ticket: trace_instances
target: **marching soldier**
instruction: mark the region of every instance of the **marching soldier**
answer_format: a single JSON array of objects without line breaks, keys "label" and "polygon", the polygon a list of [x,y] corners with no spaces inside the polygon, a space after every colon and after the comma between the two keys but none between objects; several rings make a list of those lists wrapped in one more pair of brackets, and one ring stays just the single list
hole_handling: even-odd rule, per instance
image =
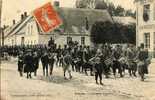
[{"label": "marching soldier", "polygon": [[27,78],[32,78],[31,75],[32,72],[34,72],[34,70],[33,57],[31,51],[32,50],[28,50],[25,56],[24,61],[25,67],[24,68],[24,72],[27,73]]},{"label": "marching soldier", "polygon": [[141,44],[141,47],[138,54],[138,61],[139,59],[138,66],[138,72],[141,78],[141,81],[144,81],[144,75],[147,74],[148,74],[148,66],[150,63],[149,54],[148,56],[148,51],[144,49],[144,44]]},{"label": "marching soldier", "polygon": [[97,57],[95,61],[95,66],[94,64],[95,72],[95,76],[96,84],[100,84],[98,82],[98,78],[99,78],[101,86],[102,84],[103,86],[102,79],[102,75],[104,68],[103,63],[102,65],[100,57]]},{"label": "marching soldier", "polygon": [[53,73],[53,69],[55,60],[54,57],[54,53],[49,53],[49,58],[48,56],[50,70],[50,75],[54,74]]},{"label": "marching soldier", "polygon": [[20,52],[19,56],[18,57],[18,70],[21,77],[23,76],[23,69],[24,61],[24,57],[23,52]]},{"label": "marching soldier", "polygon": [[62,52],[62,51],[60,44],[56,51],[57,53],[57,57],[56,55],[57,59],[56,64],[58,66],[60,66],[60,59]]},{"label": "marching soldier", "polygon": [[72,77],[71,72],[71,67],[72,59],[70,54],[69,51],[68,51],[64,57],[63,60],[63,68],[64,74],[64,78],[67,79],[66,76],[66,71],[68,71],[69,75],[69,79],[73,78]]},{"label": "marching soldier", "polygon": [[37,70],[39,67],[39,56],[37,52],[34,52],[33,55],[33,59],[34,63],[33,61],[34,65],[34,71],[35,69],[34,73],[34,76],[37,76]]},{"label": "marching soldier", "polygon": [[48,76],[48,63],[49,61],[47,52],[46,50],[43,54],[43,57],[42,55],[41,60],[43,68],[43,76],[45,76],[45,69],[46,71],[46,76]]}]

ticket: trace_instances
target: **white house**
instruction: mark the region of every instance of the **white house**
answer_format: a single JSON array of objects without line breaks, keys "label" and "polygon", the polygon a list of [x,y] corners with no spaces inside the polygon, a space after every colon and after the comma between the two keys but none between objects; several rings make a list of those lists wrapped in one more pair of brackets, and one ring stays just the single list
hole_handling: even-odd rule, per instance
[{"label": "white house", "polygon": [[58,45],[62,45],[67,44],[68,41],[73,40],[79,42],[79,44],[84,45],[84,44],[89,45],[91,44],[90,38],[90,34],[91,26],[97,21],[108,21],[112,22],[112,19],[110,15],[107,10],[97,10],[89,9],[65,8],[56,6],[55,8],[63,22],[63,23],[60,27],[56,29],[51,32],[47,33],[42,32],[39,26],[35,20],[33,16],[29,15],[30,16],[26,16],[26,14],[24,14],[21,16],[21,20],[6,30],[5,31],[5,45],[30,45],[43,44],[47,44],[50,38],[53,37],[55,41]]},{"label": "white house", "polygon": [[136,6],[136,13],[137,11],[136,18],[136,42],[137,46],[141,46],[139,45],[143,43],[145,45],[145,49],[146,47],[151,53],[154,58],[155,56],[155,0],[135,0]]}]

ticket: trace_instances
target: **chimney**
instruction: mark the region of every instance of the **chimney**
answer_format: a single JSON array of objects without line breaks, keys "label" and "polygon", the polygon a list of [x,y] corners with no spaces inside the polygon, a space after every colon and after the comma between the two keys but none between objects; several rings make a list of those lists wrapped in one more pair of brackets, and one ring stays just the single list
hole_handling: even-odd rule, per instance
[{"label": "chimney", "polygon": [[14,21],[13,19],[13,25],[17,24],[16,23],[15,19]]},{"label": "chimney", "polygon": [[24,18],[28,17],[27,16],[27,12],[24,12]]},{"label": "chimney", "polygon": [[60,5],[59,1],[54,1],[54,5],[55,7],[59,7]]},{"label": "chimney", "polygon": [[24,15],[22,13],[21,15],[21,20],[25,19],[24,18]]}]

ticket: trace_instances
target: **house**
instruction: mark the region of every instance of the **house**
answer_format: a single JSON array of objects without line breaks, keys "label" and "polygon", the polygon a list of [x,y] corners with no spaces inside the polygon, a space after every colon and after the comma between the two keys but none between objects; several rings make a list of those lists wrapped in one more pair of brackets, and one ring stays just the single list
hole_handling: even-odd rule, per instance
[{"label": "house", "polygon": [[22,15],[21,16],[21,20],[13,25],[5,34],[5,45],[34,45],[39,44],[43,45],[47,44],[50,38],[53,37],[55,41],[58,45],[62,45],[66,44],[71,40],[79,42],[79,44],[84,45],[90,45],[91,43],[90,38],[90,34],[91,26],[97,21],[108,21],[113,22],[111,17],[107,10],[101,10],[87,9],[73,8],[69,8],[59,7],[57,3],[57,6],[55,6],[55,10],[59,13],[58,14],[64,23],[59,27],[51,32],[47,33],[45,33],[42,31],[32,15],[26,16],[26,13]]},{"label": "house", "polygon": [[135,0],[136,8],[136,13],[137,11],[136,18],[136,45],[139,46],[143,43],[145,46],[145,48],[149,50],[151,55],[155,58],[155,0]]}]

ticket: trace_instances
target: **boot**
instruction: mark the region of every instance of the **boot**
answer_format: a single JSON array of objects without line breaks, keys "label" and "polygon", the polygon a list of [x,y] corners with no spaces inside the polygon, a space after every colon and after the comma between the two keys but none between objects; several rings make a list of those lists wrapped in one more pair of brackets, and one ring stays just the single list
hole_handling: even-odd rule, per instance
[{"label": "boot", "polygon": [[96,79],[96,84],[99,84],[97,80]]},{"label": "boot", "polygon": [[100,85],[103,85],[102,80],[100,80]]}]

